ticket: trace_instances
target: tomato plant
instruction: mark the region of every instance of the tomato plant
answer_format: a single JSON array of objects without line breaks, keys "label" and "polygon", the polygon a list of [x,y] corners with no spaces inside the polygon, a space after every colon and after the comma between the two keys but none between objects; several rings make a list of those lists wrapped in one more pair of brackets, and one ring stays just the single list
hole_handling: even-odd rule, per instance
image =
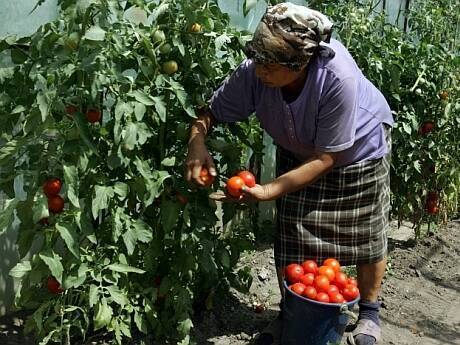
[{"label": "tomato plant", "polygon": [[[243,58],[241,47],[248,37],[229,26],[228,19],[214,1],[182,0],[154,1],[81,1],[59,0],[60,10],[57,20],[44,25],[29,37],[20,38],[8,37],[0,42],[0,52],[11,57],[11,65],[0,69],[0,115],[0,188],[8,197],[0,216],[1,232],[15,222],[19,223],[18,244],[21,261],[10,273],[21,282],[16,304],[33,312],[25,328],[35,331],[40,342],[83,343],[85,338],[97,333],[110,334],[118,344],[126,343],[133,333],[154,334],[156,338],[186,344],[190,342],[191,319],[195,309],[212,305],[212,296],[231,285],[246,291],[251,283],[249,267],[235,268],[241,252],[251,247],[253,237],[249,229],[243,228],[231,235],[224,232],[216,215],[216,205],[209,202],[208,196],[212,188],[195,190],[184,181],[182,164],[186,154],[188,125],[218,85]],[[261,131],[252,125],[242,124],[233,126],[217,126],[208,139],[210,150],[221,173],[228,175],[249,161],[248,147],[253,145],[255,154],[262,152]],[[61,177],[63,184],[59,193],[45,197],[42,183],[51,176]],[[64,290],[52,299],[45,293],[47,278],[53,276]],[[239,209],[233,204],[223,207],[223,224],[227,223]],[[200,33],[189,32],[193,22],[201,24]],[[33,245],[37,250],[27,256]]]}]

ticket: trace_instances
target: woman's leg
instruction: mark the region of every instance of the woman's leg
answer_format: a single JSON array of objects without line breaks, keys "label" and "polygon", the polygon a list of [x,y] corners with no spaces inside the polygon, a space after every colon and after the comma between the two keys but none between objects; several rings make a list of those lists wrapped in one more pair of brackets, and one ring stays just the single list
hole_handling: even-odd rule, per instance
[{"label": "woman's leg", "polygon": [[378,296],[380,289],[382,280],[385,272],[386,266],[386,258],[376,263],[368,264],[358,264],[357,267],[358,278],[358,282],[361,298],[362,300],[372,302],[377,302]]}]

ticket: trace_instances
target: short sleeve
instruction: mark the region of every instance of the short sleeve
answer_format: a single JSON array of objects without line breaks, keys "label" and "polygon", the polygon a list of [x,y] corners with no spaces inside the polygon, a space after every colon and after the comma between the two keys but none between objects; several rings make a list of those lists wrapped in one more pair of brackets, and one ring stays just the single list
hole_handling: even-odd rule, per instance
[{"label": "short sleeve", "polygon": [[321,151],[326,152],[338,152],[349,148],[354,145],[356,129],[356,119],[358,107],[358,89],[357,80],[351,77],[341,80],[333,80],[330,86],[321,98],[318,114],[315,142],[315,147]]},{"label": "short sleeve", "polygon": [[249,60],[245,60],[223,83],[214,93],[210,101],[210,110],[218,122],[235,122],[245,120],[255,111],[254,100],[254,95],[255,75],[254,66]]}]

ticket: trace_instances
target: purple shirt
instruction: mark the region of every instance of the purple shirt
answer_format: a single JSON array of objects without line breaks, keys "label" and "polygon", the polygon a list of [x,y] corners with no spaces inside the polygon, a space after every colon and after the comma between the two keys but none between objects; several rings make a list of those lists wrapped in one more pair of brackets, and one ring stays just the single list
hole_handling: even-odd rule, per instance
[{"label": "purple shirt", "polygon": [[313,156],[315,149],[324,152],[340,152],[335,166],[343,166],[362,161],[379,158],[385,155],[388,151],[383,128],[383,124],[393,125],[393,120],[389,106],[381,92],[364,76],[345,47],[335,39],[329,44],[322,44],[329,47],[335,52],[335,56],[319,56],[311,62],[304,87],[297,99],[290,103],[285,103],[280,88],[267,87],[255,76],[255,64],[250,60],[245,60],[215,92],[211,100],[210,109],[218,122],[234,122],[247,119],[254,111],[263,128],[273,139],[275,143],[292,152],[301,160],[305,160]]}]

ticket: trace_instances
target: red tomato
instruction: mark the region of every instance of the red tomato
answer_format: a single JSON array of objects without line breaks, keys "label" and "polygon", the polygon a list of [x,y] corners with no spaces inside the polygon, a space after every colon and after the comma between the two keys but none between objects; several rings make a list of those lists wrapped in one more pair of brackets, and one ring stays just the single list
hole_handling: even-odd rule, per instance
[{"label": "red tomato", "polygon": [[52,294],[59,294],[63,292],[59,283],[54,277],[49,277],[47,281],[47,287],[48,291]]},{"label": "red tomato", "polygon": [[330,285],[329,278],[323,275],[319,275],[315,277],[315,278],[313,286],[315,287],[318,292],[327,292]]},{"label": "red tomato", "polygon": [[425,135],[426,135],[433,131],[435,126],[435,123],[432,121],[427,121],[423,122],[419,130],[420,134]]},{"label": "red tomato", "polygon": [[322,275],[327,276],[330,282],[334,280],[335,276],[335,272],[333,268],[329,266],[320,266],[318,270],[318,275]]},{"label": "red tomato", "polygon": [[307,260],[303,262],[302,265],[303,268],[306,273],[311,273],[315,275],[318,271],[318,267],[316,262],[312,260]]},{"label": "red tomato", "polygon": [[200,174],[200,178],[202,182],[203,182],[205,186],[211,186],[214,181],[214,176],[210,175],[207,168],[203,166],[201,171]]},{"label": "red tomato", "polygon": [[61,213],[64,207],[64,199],[58,195],[54,196],[53,196],[48,199],[48,206],[49,210],[53,213]]},{"label": "red tomato", "polygon": [[312,286],[306,286],[303,292],[303,296],[310,299],[315,300],[317,295],[317,293],[316,289]]},{"label": "red tomato", "polygon": [[338,260],[337,260],[333,258],[328,258],[323,262],[323,266],[329,266],[333,268],[335,272],[337,272],[341,271],[341,266]]},{"label": "red tomato", "polygon": [[344,288],[347,285],[348,281],[347,275],[343,272],[336,272],[334,281],[333,282],[340,290]]},{"label": "red tomato", "polygon": [[93,108],[89,108],[86,113],[85,115],[88,122],[93,123],[94,123],[98,122],[101,118],[101,112],[97,109]]},{"label": "red tomato", "polygon": [[343,295],[338,292],[337,293],[329,294],[330,302],[333,303],[344,303],[345,301]]},{"label": "red tomato", "polygon": [[358,287],[358,283],[356,279],[357,278],[351,277],[349,279],[348,277],[347,284],[355,285],[354,286]]},{"label": "red tomato", "polygon": [[78,110],[76,106],[70,104],[65,107],[65,110],[66,114],[70,115],[71,116],[75,114]]},{"label": "red tomato", "polygon": [[432,215],[436,215],[439,211],[439,210],[438,206],[432,205],[428,205],[426,208],[427,213],[431,214]]},{"label": "red tomato", "polygon": [[339,293],[339,288],[335,285],[333,285],[331,284],[328,289],[327,292],[329,295],[337,293]]},{"label": "red tomato", "polygon": [[305,289],[305,285],[301,283],[293,283],[289,288],[294,292],[299,295],[302,295]]},{"label": "red tomato", "polygon": [[359,291],[357,287],[351,284],[349,284],[342,290],[342,294],[345,300],[347,301],[351,301],[355,299],[359,296]]},{"label": "red tomato", "polygon": [[186,197],[178,192],[176,192],[176,197],[177,201],[183,205],[185,205],[189,202],[188,201],[187,197]]},{"label": "red tomato", "polygon": [[242,178],[246,186],[250,187],[251,188],[255,186],[256,184],[254,175],[251,172],[247,171],[242,171],[238,173],[238,176]]},{"label": "red tomato", "polygon": [[43,190],[45,195],[49,198],[56,195],[60,192],[62,186],[62,182],[60,179],[56,178],[52,178],[45,181],[43,185]]},{"label": "red tomato", "polygon": [[315,277],[315,275],[311,273],[306,273],[300,277],[300,282],[307,286],[312,285],[314,281]]},{"label": "red tomato", "polygon": [[242,194],[242,189],[245,185],[243,180],[240,176],[235,176],[230,178],[227,182],[226,187],[228,194],[232,196],[237,198],[241,196]]},{"label": "red tomato", "polygon": [[294,263],[293,264],[289,264],[285,269],[285,276],[288,281],[292,284],[299,282],[301,277],[304,273],[302,266]]},{"label": "red tomato", "polygon": [[319,292],[316,297],[316,300],[323,303],[329,303],[330,301],[330,299],[327,293],[321,292]]}]

